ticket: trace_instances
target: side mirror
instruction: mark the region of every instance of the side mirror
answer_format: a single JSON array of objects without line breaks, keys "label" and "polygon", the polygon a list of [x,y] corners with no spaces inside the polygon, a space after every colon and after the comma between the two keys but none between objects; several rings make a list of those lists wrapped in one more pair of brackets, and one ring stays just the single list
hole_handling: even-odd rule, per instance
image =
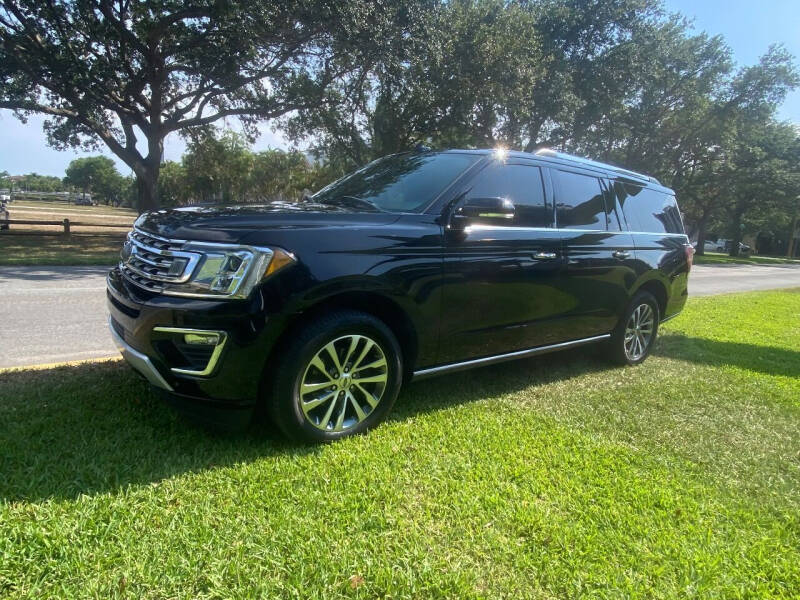
[{"label": "side mirror", "polygon": [[454,216],[461,220],[492,222],[502,222],[507,223],[513,219],[515,215],[515,208],[514,204],[511,200],[500,197],[479,197],[477,198],[469,198],[462,203],[456,210]]}]

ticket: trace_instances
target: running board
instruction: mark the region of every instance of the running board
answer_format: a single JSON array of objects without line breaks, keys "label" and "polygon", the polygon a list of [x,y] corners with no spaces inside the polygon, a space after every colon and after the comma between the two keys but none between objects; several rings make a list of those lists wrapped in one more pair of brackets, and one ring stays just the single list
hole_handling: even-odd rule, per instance
[{"label": "running board", "polygon": [[597,336],[523,350],[454,363],[418,370],[413,373],[413,380],[421,379],[442,374],[518,359],[593,343],[610,338],[611,333]]}]

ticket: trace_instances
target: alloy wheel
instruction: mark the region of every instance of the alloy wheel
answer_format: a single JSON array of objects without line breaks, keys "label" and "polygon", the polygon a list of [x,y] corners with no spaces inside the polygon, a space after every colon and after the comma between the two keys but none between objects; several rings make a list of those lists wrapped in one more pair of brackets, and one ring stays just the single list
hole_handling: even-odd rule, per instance
[{"label": "alloy wheel", "polygon": [[347,430],[359,424],[373,412],[382,399],[389,377],[388,364],[383,350],[377,342],[365,335],[347,335],[335,339],[322,347],[313,357],[306,367],[299,387],[300,407],[308,423],[321,430],[329,432],[339,432]]},{"label": "alloy wheel", "polygon": [[655,323],[654,311],[650,305],[646,303],[642,303],[633,311],[626,325],[624,341],[625,354],[630,361],[635,362],[641,359],[646,353],[652,340]]}]

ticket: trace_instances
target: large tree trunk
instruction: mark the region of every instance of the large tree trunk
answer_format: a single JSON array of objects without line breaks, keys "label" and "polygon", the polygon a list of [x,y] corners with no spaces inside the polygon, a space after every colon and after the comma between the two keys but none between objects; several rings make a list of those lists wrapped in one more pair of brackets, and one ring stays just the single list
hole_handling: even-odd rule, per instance
[{"label": "large tree trunk", "polygon": [[140,214],[147,211],[154,210],[159,208],[158,183],[159,167],[154,168],[145,168],[140,170],[136,173],[137,195],[137,209]]},{"label": "large tree trunk", "polygon": [[698,233],[697,234],[697,243],[695,251],[696,255],[704,256],[704,247],[706,235],[706,231],[708,220],[708,215],[704,214],[700,219],[697,224]]}]

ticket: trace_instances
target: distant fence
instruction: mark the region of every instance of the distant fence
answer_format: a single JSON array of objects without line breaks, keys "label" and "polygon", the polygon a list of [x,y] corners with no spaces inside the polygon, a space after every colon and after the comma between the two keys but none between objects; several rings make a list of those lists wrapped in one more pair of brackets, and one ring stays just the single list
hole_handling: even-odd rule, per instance
[{"label": "distant fence", "polygon": [[[10,225],[30,225],[53,226],[59,226],[63,227],[63,234],[71,234],[71,227],[76,227],[117,228],[132,229],[132,224],[88,223],[70,221],[67,217],[62,220],[32,220],[10,219],[0,219],[0,232],[8,231]],[[47,234],[47,232],[28,231],[24,231],[28,235]]]}]

